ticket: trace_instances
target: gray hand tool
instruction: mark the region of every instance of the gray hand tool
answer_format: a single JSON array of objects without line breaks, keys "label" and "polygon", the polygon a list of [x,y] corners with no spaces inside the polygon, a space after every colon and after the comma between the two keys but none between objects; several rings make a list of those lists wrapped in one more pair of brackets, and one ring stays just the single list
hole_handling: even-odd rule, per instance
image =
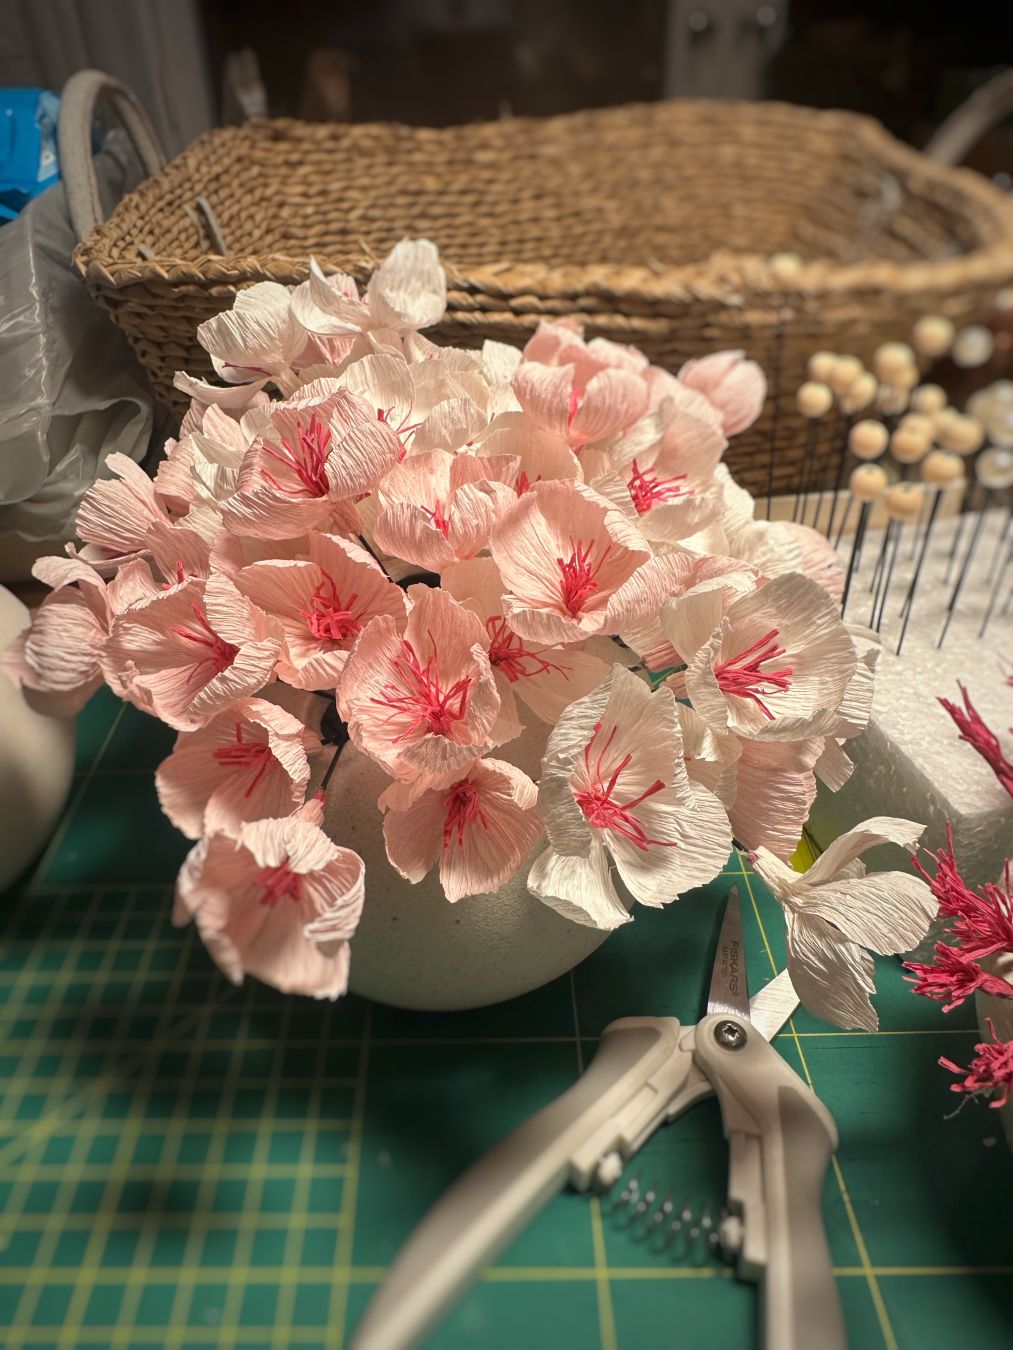
[{"label": "gray hand tool", "polygon": [[847,1341],[821,1213],[821,1187],[838,1136],[831,1114],[769,1043],[799,1003],[785,971],[749,1001],[737,888],[733,888],[725,910],[705,1017],[693,1027],[672,1018],[624,1018],[607,1026],[589,1068],[573,1086],[472,1165],[447,1191],[409,1237],[355,1331],[352,1350],[408,1350],[421,1342],[489,1263],[497,1257],[549,1199],[568,1184],[580,1190],[609,1188],[619,1177],[626,1162],[658,1128],[707,1095],[717,1094],[729,1149],[728,1211],[720,1227],[721,1246],[742,1279],[760,1283],[765,1350],[844,1350]]}]

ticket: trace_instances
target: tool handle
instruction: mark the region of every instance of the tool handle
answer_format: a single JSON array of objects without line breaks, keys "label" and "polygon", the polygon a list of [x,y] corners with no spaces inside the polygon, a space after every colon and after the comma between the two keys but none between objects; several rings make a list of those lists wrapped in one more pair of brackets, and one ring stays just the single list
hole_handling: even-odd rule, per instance
[{"label": "tool handle", "polygon": [[[406,1350],[417,1345],[455,1303],[488,1262],[495,1259],[547,1201],[570,1181],[586,1188],[594,1171],[575,1165],[582,1151],[602,1138],[606,1149],[617,1146],[625,1106],[645,1087],[659,1063],[673,1061],[680,1027],[674,1019],[627,1019],[607,1027],[595,1057],[582,1077],[567,1091],[490,1150],[457,1179],[411,1234],[357,1327],[351,1343],[354,1350]],[[691,1061],[686,1054],[684,1073]]]},{"label": "tool handle", "polygon": [[[847,1339],[822,1216],[822,1189],[826,1172],[838,1142],[836,1127],[827,1109],[770,1044],[750,1024],[719,1015],[704,1019],[697,1028],[695,1058],[710,1078],[721,1105],[724,1128],[730,1144],[729,1206],[743,1221],[738,1266],[741,1277],[760,1280],[766,1350],[846,1350]],[[723,1042],[718,1029],[731,1021],[746,1032],[738,1047]]]}]

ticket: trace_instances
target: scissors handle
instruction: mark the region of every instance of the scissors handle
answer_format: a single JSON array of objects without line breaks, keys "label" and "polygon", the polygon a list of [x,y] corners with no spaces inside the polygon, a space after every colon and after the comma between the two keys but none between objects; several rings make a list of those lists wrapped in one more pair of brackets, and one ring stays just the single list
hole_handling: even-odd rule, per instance
[{"label": "scissors handle", "polygon": [[568,1183],[585,1190],[593,1182],[600,1158],[613,1149],[625,1158],[643,1133],[662,1122],[667,1102],[692,1066],[691,1056],[677,1049],[682,1026],[673,1018],[630,1018],[606,1027],[598,1050],[584,1075],[566,1092],[476,1161],[444,1194],[409,1237],[355,1330],[350,1350],[406,1350],[417,1345],[451,1307],[490,1261],[495,1259],[549,1199]]},{"label": "scissors handle", "polygon": [[730,1152],[729,1207],[734,1218],[724,1228],[725,1245],[737,1250],[739,1276],[761,1282],[765,1345],[768,1350],[847,1350],[846,1334],[822,1216],[822,1185],[838,1139],[835,1123],[825,1106],[756,1029],[741,1019],[719,1014],[704,1018],[697,1026],[694,1059],[709,1077],[720,1102]]}]

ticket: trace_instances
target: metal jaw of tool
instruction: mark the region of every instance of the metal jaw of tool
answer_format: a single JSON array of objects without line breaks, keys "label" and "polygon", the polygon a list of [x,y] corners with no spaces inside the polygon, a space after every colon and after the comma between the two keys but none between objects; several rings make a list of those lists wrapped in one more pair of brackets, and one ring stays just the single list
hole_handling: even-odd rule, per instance
[{"label": "metal jaw of tool", "polygon": [[762,1282],[764,1339],[767,1350],[844,1350],[846,1339],[821,1216],[821,1186],[838,1135],[829,1112],[768,1042],[796,1008],[798,999],[784,973],[748,1002],[737,895],[733,891],[724,917],[707,1014],[695,1027],[671,1018],[626,1018],[608,1025],[586,1073],[567,1091],[469,1167],[437,1203],[407,1241],[356,1330],[352,1345],[359,1350],[403,1350],[418,1345],[479,1274],[512,1240],[554,1194],[568,1184],[578,1190],[607,1189],[619,1178],[625,1163],[657,1129],[712,1092],[718,1095],[730,1151],[728,1214],[721,1224],[722,1245],[743,1279]]}]

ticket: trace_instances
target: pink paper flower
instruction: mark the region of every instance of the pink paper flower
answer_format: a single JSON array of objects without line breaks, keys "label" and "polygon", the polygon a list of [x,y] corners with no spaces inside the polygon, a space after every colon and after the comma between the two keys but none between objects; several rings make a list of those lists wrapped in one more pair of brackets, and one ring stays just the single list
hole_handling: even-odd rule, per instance
[{"label": "pink paper flower", "polygon": [[170,526],[171,519],[148,475],[126,455],[115,453],[107,457],[105,465],[116,477],[112,479],[99,479],[85,492],[75,520],[76,533],[86,546],[78,555],[85,561],[94,563],[106,571],[123,561],[146,555],[150,550],[150,531],[155,524]]},{"label": "pink paper flower", "polygon": [[740,740],[741,752],[736,761],[736,793],[729,815],[736,841],[750,849],[764,847],[777,857],[788,862],[797,847],[816,796],[817,786],[814,770],[825,745],[821,737],[797,741],[778,741]]},{"label": "pink paper flower", "polygon": [[563,479],[581,481],[582,477],[580,462],[563,437],[538,425],[522,412],[508,411],[499,414],[474,439],[474,451],[481,456],[511,456],[518,461],[518,470],[512,485],[518,495],[528,490],[533,484],[544,480]]},{"label": "pink paper flower", "polygon": [[333,844],[317,825],[296,818],[243,823],[234,835],[221,831],[206,836],[189,854],[178,877],[174,922],[181,925],[193,919],[213,961],[232,983],[239,985],[247,973],[283,992],[333,999],[346,992],[350,960],[348,942],[355,932],[363,904],[363,863],[356,853]]},{"label": "pink paper flower", "polygon": [[307,749],[319,748],[319,738],[308,731],[299,720],[276,705],[262,699],[243,700],[196,732],[181,732],[171,755],[159,765],[155,780],[161,808],[178,829],[193,839],[220,829],[234,834],[245,821],[288,816],[303,803],[310,773]]},{"label": "pink paper flower", "polygon": [[499,521],[490,538],[490,550],[504,582],[503,611],[509,627],[524,639],[550,646],[574,642],[598,634],[612,634],[639,625],[660,604],[665,588],[664,568],[636,527],[606,499],[577,482],[550,481],[534,484]]},{"label": "pink paper flower", "polygon": [[427,240],[401,240],[391,251],[373,274],[364,298],[360,300],[354,279],[339,272],[327,278],[314,259],[309,281],[297,289],[291,306],[302,324],[312,334],[347,336],[385,329],[399,335],[438,324],[446,309],[446,277],[435,246]]},{"label": "pink paper flower", "polygon": [[379,550],[437,572],[455,561],[473,557],[488,544],[491,528],[517,500],[512,485],[517,475],[518,460],[507,456],[480,457],[465,453],[454,455],[440,449],[412,455],[389,472],[380,484],[377,496],[379,508],[372,535]]},{"label": "pink paper flower", "polygon": [[683,383],[705,395],[721,412],[723,430],[727,436],[735,435],[752,425],[762,409],[766,394],[766,381],[762,370],[755,361],[745,360],[742,350],[727,350],[685,363],[677,376]]},{"label": "pink paper flower", "polygon": [[195,578],[171,587],[116,617],[101,657],[105,678],[115,692],[178,730],[197,730],[222,711],[256,694],[271,680],[281,645],[275,631],[223,575],[205,582]]},{"label": "pink paper flower", "polygon": [[218,375],[231,384],[248,384],[264,377],[274,378],[284,392],[290,392],[298,382],[291,367],[306,342],[306,333],[292,312],[290,288],[274,282],[260,282],[237,293],[231,308],[202,323],[197,329],[197,339],[207,352]]},{"label": "pink paper flower", "polygon": [[1013,797],[1013,764],[1007,758],[996,735],[986,724],[971,701],[965,686],[957,681],[964,704],[963,710],[950,700],[941,697],[938,701],[950,716],[960,733],[960,739],[970,744],[992,769],[1002,787]]},{"label": "pink paper flower", "polygon": [[513,380],[513,390],[522,408],[538,424],[565,438],[568,444],[579,453],[585,446],[607,440],[631,428],[647,410],[648,392],[641,375],[612,365],[604,366],[584,381],[576,364],[546,365],[526,358],[518,367]]},{"label": "pink paper flower", "polygon": [[1005,886],[986,883],[977,890],[967,885],[960,874],[954,855],[952,825],[947,821],[947,848],[927,855],[935,864],[936,870],[933,876],[919,859],[914,860],[914,867],[927,882],[952,935],[966,955],[976,960],[999,953],[1013,952],[1013,888],[1010,884],[1010,865],[1007,859]]},{"label": "pink paper flower", "polygon": [[747,739],[799,740],[831,732],[857,661],[856,650],[832,600],[818,584],[798,574],[779,577],[731,604],[711,638],[693,651],[699,633],[675,613],[666,620],[665,629],[671,643],[688,662],[684,684],[694,706],[715,730],[730,730]]},{"label": "pink paper flower", "polygon": [[964,1069],[942,1056],[938,1061],[941,1066],[960,1076],[962,1081],[951,1085],[951,1091],[992,1098],[990,1107],[998,1109],[1006,1105],[1013,1090],[1013,1041],[1001,1042],[991,1018],[987,1018],[986,1023],[992,1042],[977,1043],[975,1047],[976,1055],[969,1069]]},{"label": "pink paper flower", "polygon": [[441,576],[441,587],[478,616],[485,628],[487,651],[501,701],[501,716],[496,728],[500,740],[510,739],[522,730],[515,699],[519,699],[541,720],[554,726],[565,707],[600,686],[609,676],[611,667],[594,655],[574,647],[529,644],[508,626],[502,610],[503,584],[494,560],[485,557],[449,566]]},{"label": "pink paper flower", "polygon": [[904,968],[913,973],[913,993],[944,1003],[943,1012],[949,1013],[978,991],[996,997],[1013,998],[1013,988],[1007,980],[986,970],[981,964],[956,947],[941,942],[934,945],[934,963],[904,962]]},{"label": "pink paper flower", "polygon": [[485,647],[485,631],[479,619],[444,592],[418,585],[408,588],[411,609],[404,625],[386,615],[368,622],[350,654],[337,693],[338,707],[356,746],[383,765],[391,775],[403,781],[421,780],[425,785],[452,782],[490,748],[490,735],[500,712],[500,699]]},{"label": "pink paper flower", "polygon": [[549,838],[549,847],[532,865],[528,888],[548,905],[577,922],[610,930],[630,918],[612,882],[607,860],[610,856],[628,890],[639,903],[658,907],[678,898],[681,893],[712,880],[726,863],[733,842],[726,814],[716,796],[687,777],[675,700],[666,689],[651,692],[644,681],[617,665],[605,686],[566,708],[548,741],[538,799]]},{"label": "pink paper flower", "polygon": [[308,560],[262,560],[240,570],[234,578],[237,589],[279,625],[283,648],[277,664],[277,676],[295,688],[315,690],[336,688],[354,641],[372,618],[384,614],[403,621],[407,609],[403,591],[389,579],[368,552],[344,539],[324,534],[313,534],[308,541]]},{"label": "pink paper flower", "polygon": [[448,900],[454,902],[466,896],[493,893],[513,876],[542,833],[535,784],[515,766],[497,759],[478,759],[461,778],[444,787],[418,789],[415,785],[393,784],[380,799],[385,810],[384,833],[388,857],[398,872],[412,882],[418,882],[436,865]]},{"label": "pink paper flower", "polygon": [[641,629],[622,632],[623,641],[639,654],[650,670],[664,670],[684,663],[685,659],[673,645],[668,632],[673,631],[691,654],[708,641],[732,603],[756,588],[758,579],[754,570],[736,559],[675,550],[664,557],[667,598],[651,622]]}]

